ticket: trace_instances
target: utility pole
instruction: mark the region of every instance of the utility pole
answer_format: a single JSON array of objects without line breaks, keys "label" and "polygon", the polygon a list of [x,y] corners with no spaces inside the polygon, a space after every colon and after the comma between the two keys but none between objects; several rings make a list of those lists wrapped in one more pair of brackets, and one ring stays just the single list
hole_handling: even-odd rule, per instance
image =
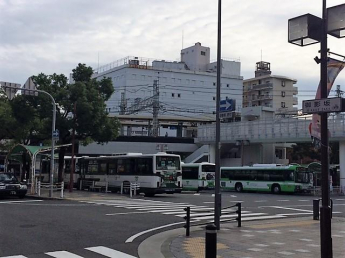
[{"label": "utility pole", "polygon": [[73,122],[72,139],[72,153],[70,169],[70,177],[69,192],[71,192],[73,191],[73,187],[74,183],[73,177],[75,170],[75,146],[74,148],[75,142],[75,136],[76,118],[76,101],[74,104],[73,118]]},{"label": "utility pole", "polygon": [[158,136],[159,122],[158,122],[159,104],[159,89],[158,80],[154,80],[153,89],[153,136],[156,137]]},{"label": "utility pole", "polygon": [[[329,154],[328,119],[328,115],[329,114],[325,113],[320,114],[321,118],[321,169],[322,181],[321,185],[322,189],[322,205],[320,209],[320,218],[321,252],[321,257],[325,258],[329,258],[333,257],[332,250],[331,222],[330,194],[329,175]],[[321,58],[321,66],[320,70],[321,78],[321,99],[324,99],[328,97],[327,84],[328,79],[327,66],[328,61],[327,36],[327,20],[328,18],[327,13],[326,0],[323,0],[322,5],[322,15],[321,38],[320,42],[321,48],[320,54]]]},{"label": "utility pole", "polygon": [[220,222],[221,204],[220,181],[220,113],[220,102],[221,80],[221,72],[222,68],[221,63],[221,0],[218,0],[218,27],[217,50],[217,78],[216,101],[216,139],[215,148],[216,146],[215,155],[215,200],[214,215],[214,219],[215,225],[218,231],[220,228]]}]

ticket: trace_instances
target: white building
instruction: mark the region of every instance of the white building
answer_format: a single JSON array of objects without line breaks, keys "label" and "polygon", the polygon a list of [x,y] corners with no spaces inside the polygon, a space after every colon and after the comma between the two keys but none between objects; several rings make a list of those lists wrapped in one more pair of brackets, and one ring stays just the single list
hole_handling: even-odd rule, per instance
[{"label": "white building", "polygon": [[297,114],[297,110],[298,100],[296,96],[294,96],[298,94],[298,88],[293,85],[297,83],[297,80],[283,76],[271,75],[270,63],[264,62],[260,62],[256,63],[255,77],[243,81],[243,108],[259,106],[273,108],[276,114],[280,114],[284,115],[289,114]]},{"label": "white building", "polygon": [[[92,77],[99,79],[106,77],[112,78],[115,91],[111,99],[106,103],[111,115],[131,115],[128,111],[132,105],[138,104],[143,109],[135,113],[136,117],[143,116],[152,116],[152,107],[145,101],[154,95],[153,85],[155,80],[157,80],[159,95],[159,118],[166,117],[164,118],[173,117],[175,121],[179,117],[185,121],[189,118],[201,121],[215,120],[216,94],[216,79],[217,63],[210,61],[210,48],[202,46],[200,42],[195,45],[181,50],[181,60],[173,62],[168,61],[134,57],[127,57],[99,68]],[[240,73],[240,62],[237,60],[222,60],[221,99],[234,99],[236,102],[236,109],[239,110],[242,106],[242,91],[243,79]],[[160,135],[164,135],[165,131],[161,128]],[[125,127],[123,131],[128,131]]]}]

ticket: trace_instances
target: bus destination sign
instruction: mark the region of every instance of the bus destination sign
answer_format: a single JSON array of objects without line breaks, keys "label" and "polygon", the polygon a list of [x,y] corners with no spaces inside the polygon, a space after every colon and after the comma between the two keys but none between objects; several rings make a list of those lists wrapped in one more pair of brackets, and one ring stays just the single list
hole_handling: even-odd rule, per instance
[{"label": "bus destination sign", "polygon": [[343,99],[341,98],[327,98],[323,99],[305,100],[302,103],[302,107],[303,113],[307,114],[320,113],[322,113],[341,112],[342,110],[343,104],[342,106]]}]

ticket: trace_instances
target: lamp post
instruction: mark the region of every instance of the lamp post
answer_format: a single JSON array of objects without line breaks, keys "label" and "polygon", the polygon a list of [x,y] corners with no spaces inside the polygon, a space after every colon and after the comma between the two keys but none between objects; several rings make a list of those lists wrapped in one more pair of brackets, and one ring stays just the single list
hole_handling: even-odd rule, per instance
[{"label": "lamp post", "polygon": [[221,0],[218,0],[218,26],[217,49],[217,78],[216,101],[216,139],[215,148],[216,146],[215,155],[215,192],[214,223],[218,231],[220,228],[220,222],[221,204],[220,181],[220,113],[220,101],[221,79],[221,68],[222,70],[221,63]]},{"label": "lamp post", "polygon": [[[289,37],[288,42],[294,44],[304,46],[320,42],[320,60],[317,56],[315,59],[320,65],[320,98],[324,99],[328,97],[328,93],[327,84],[328,80],[327,65],[328,59],[327,55],[328,51],[327,44],[327,34],[340,38],[345,36],[345,4],[333,7],[327,9],[326,4],[326,0],[322,0],[322,18],[320,18],[310,14],[303,15],[295,18],[289,19]],[[327,113],[321,113],[321,146],[322,192],[322,205],[320,211],[321,216],[320,223],[321,247],[321,258],[329,258],[333,257],[332,250],[331,221],[330,193],[329,160],[329,147],[328,126]]]}]

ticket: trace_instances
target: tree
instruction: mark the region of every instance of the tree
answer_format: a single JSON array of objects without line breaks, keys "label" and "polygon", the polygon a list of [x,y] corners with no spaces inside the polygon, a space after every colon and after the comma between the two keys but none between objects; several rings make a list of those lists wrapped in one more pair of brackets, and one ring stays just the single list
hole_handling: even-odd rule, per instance
[{"label": "tree", "polygon": [[[106,101],[110,98],[114,91],[111,79],[106,77],[100,81],[91,78],[92,74],[92,68],[88,67],[84,64],[79,64],[73,71],[72,77],[76,81],[72,84],[68,84],[68,80],[65,75],[61,74],[46,75],[42,73],[32,77],[38,89],[43,90],[51,94],[57,103],[56,124],[56,129],[59,130],[59,139],[58,144],[70,144],[72,140],[72,129],[75,124],[76,134],[75,138],[77,142],[81,142],[85,144],[94,141],[101,143],[107,142],[114,139],[118,136],[119,124],[117,118],[109,117],[106,108]],[[26,101],[30,103],[29,107],[33,109],[30,118],[37,122],[30,124],[35,127],[28,128],[29,138],[33,137],[37,140],[46,140],[51,138],[52,110],[52,104],[49,98],[45,95],[39,93],[39,97],[22,96]],[[59,181],[62,181],[63,162],[66,150],[66,147],[62,147],[59,152]],[[74,104],[76,104],[76,114],[74,114]],[[19,118],[25,120],[25,117]]]}]

